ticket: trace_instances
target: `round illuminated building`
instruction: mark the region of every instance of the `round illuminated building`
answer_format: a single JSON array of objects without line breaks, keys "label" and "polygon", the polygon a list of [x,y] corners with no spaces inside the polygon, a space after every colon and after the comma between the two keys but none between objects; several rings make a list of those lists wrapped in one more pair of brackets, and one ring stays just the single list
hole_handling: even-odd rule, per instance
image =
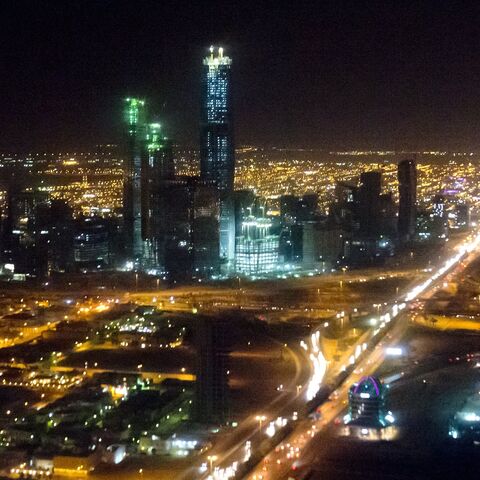
[{"label": "round illuminated building", "polygon": [[351,386],[349,393],[349,406],[348,413],[344,418],[344,422],[347,427],[345,433],[349,435],[356,435],[373,439],[388,439],[390,434],[386,429],[392,425],[394,420],[393,415],[386,408],[386,402],[388,389],[381,383],[379,379],[373,376],[365,376],[357,383]]}]

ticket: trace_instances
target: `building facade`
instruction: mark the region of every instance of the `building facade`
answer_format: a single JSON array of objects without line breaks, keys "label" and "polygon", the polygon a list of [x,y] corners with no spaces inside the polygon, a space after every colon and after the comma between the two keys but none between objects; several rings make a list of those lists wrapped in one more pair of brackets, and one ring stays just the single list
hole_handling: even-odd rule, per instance
[{"label": "building facade", "polygon": [[202,179],[215,182],[220,192],[220,256],[226,269],[231,269],[234,260],[235,248],[235,221],[233,196],[235,161],[235,156],[233,134],[232,110],[231,69],[232,60],[223,54],[223,48],[210,47],[209,55],[203,59],[202,86],[201,113],[200,163]]},{"label": "building facade", "polygon": [[249,216],[245,218],[242,224],[242,234],[236,238],[235,257],[235,269],[238,274],[250,276],[262,275],[274,272],[277,268],[279,251],[279,235],[275,235],[271,234],[272,223],[269,218]]},{"label": "building facade", "polygon": [[146,159],[145,150],[146,127],[145,118],[145,101],[137,98],[126,98],[124,112],[127,129],[127,139],[124,173],[123,214],[123,223],[125,254],[126,259],[133,269],[141,264],[144,246],[142,236],[142,167]]},{"label": "building facade", "polygon": [[164,273],[165,261],[164,257],[165,239],[165,209],[169,207],[166,189],[167,183],[175,178],[175,174],[172,142],[163,135],[160,124],[152,123],[147,126],[146,147],[147,159],[142,170],[142,226],[143,252],[142,267],[160,274]]},{"label": "building facade", "polygon": [[227,422],[229,417],[228,363],[230,345],[227,323],[222,319],[216,319],[204,317],[199,317],[196,322],[196,338],[197,362],[195,393],[194,416],[196,421],[206,424],[223,424]]},{"label": "building facade", "polygon": [[399,198],[398,223],[398,235],[400,242],[410,241],[414,238],[416,225],[416,207],[417,201],[416,197],[417,183],[417,177],[416,164],[415,160],[409,159],[399,161],[398,168]]}]

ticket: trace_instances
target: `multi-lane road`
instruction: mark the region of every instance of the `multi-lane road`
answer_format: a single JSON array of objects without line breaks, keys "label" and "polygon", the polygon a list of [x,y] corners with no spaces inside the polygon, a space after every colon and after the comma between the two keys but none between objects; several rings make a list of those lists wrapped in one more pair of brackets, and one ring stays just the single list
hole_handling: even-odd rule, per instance
[{"label": "multi-lane road", "polygon": [[[410,289],[405,295],[393,302],[378,319],[378,326],[373,329],[370,343],[374,341],[376,335],[382,335],[382,329],[386,332],[381,341],[372,349],[368,349],[356,362],[354,371],[321,408],[322,415],[320,419],[305,419],[299,422],[292,433],[272,451],[264,457],[262,461],[246,478],[250,480],[279,480],[291,477],[295,479],[296,471],[302,471],[314,461],[316,455],[315,444],[312,440],[317,434],[342,413],[346,406],[349,386],[359,380],[361,376],[373,374],[384,361],[385,347],[397,344],[404,335],[408,325],[407,303],[420,298],[429,298],[446,281],[461,273],[470,262],[479,254],[480,236],[476,236],[459,245],[454,253],[424,281]],[[212,475],[213,479],[224,480],[226,477]]]}]

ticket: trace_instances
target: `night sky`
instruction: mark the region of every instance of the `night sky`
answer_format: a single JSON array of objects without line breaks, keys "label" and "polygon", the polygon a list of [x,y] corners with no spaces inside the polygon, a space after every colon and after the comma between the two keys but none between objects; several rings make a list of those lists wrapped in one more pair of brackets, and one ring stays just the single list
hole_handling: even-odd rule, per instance
[{"label": "night sky", "polygon": [[0,88],[3,96],[0,111],[0,150],[83,150],[100,143],[119,141],[122,99],[126,95],[144,95],[171,137],[178,143],[195,147],[198,143],[199,79],[202,57],[209,44],[222,44],[233,59],[236,143],[269,146],[314,147],[330,149],[370,148],[409,149],[480,149],[480,2],[430,1],[352,1],[280,2],[244,1],[230,2],[174,1],[66,0],[5,0],[0,7]]}]

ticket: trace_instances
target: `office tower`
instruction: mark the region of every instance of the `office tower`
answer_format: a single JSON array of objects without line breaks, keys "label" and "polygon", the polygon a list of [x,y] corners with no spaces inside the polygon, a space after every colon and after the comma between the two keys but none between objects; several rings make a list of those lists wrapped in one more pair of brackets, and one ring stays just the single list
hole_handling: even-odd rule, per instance
[{"label": "office tower", "polygon": [[412,240],[415,234],[416,220],[416,199],[417,179],[416,164],[415,160],[409,159],[399,161],[398,168],[399,196],[398,225],[398,236],[400,241],[404,242]]},{"label": "office tower", "polygon": [[446,200],[445,196],[438,194],[433,197],[433,204],[432,225],[433,229],[432,234],[434,239],[441,240],[445,240],[448,236],[448,216]]},{"label": "office tower", "polygon": [[393,196],[391,192],[384,194],[380,195],[379,202],[379,231],[380,237],[385,236],[391,239],[395,239],[397,235],[398,227],[397,208],[394,201]]},{"label": "office tower", "polygon": [[125,119],[127,127],[127,141],[124,171],[123,215],[125,252],[127,261],[132,268],[139,266],[142,260],[143,249],[142,230],[142,168],[146,160],[145,145],[146,132],[145,119],[145,101],[137,98],[127,98],[125,106]]},{"label": "office tower", "polygon": [[293,224],[297,221],[299,204],[299,197],[292,195],[287,194],[280,197],[280,213],[281,221],[284,226],[289,226]]},{"label": "office tower", "polygon": [[433,201],[433,217],[441,220],[446,222],[447,220],[447,211],[446,200],[445,196],[438,194],[434,196]]},{"label": "office tower", "polygon": [[359,201],[358,208],[359,232],[363,237],[370,238],[374,238],[378,236],[378,232],[380,211],[380,204],[379,204],[381,189],[381,182],[382,176],[381,172],[371,171],[373,172],[363,172],[360,177],[360,186],[358,192]]},{"label": "office tower", "polygon": [[219,250],[219,195],[218,190],[214,182],[204,181],[196,177],[179,177],[174,180],[165,180],[162,187],[163,195],[162,233],[160,237],[163,243],[162,249],[164,270],[171,280],[183,280],[193,277],[208,277],[218,272]]},{"label": "office tower", "polygon": [[74,233],[73,210],[66,202],[59,200],[51,200],[50,202],[40,203],[35,210],[35,215],[31,222],[30,228],[32,237],[34,241],[34,263],[36,271],[36,275],[41,278],[47,276],[52,272],[67,272],[73,270],[73,243]]},{"label": "office tower", "polygon": [[108,220],[100,218],[86,217],[77,220],[76,229],[73,244],[74,259],[76,268],[82,271],[95,271],[102,269],[111,265],[111,234],[109,230]]},{"label": "office tower", "polygon": [[150,123],[147,128],[146,144],[147,160],[142,171],[142,238],[144,242],[143,267],[161,274],[164,270],[165,218],[165,208],[168,208],[168,199],[166,198],[165,181],[174,179],[175,175],[172,142],[163,135],[160,124],[156,123]]},{"label": "office tower", "polygon": [[298,216],[297,221],[312,221],[317,213],[318,209],[318,195],[315,193],[309,193],[304,195],[303,195],[299,201],[298,206]]},{"label": "office tower", "polygon": [[196,321],[197,376],[196,381],[194,412],[195,419],[199,422],[209,424],[224,424],[228,419],[229,408],[228,395],[228,365],[229,345],[227,327],[225,320],[203,317],[198,317]]},{"label": "office tower", "polygon": [[227,269],[231,268],[234,260],[235,238],[235,225],[233,200],[235,157],[233,137],[231,76],[231,59],[223,54],[223,48],[210,47],[210,53],[203,61],[201,117],[201,132],[200,163],[202,179],[216,182],[220,192],[220,255]]},{"label": "office tower", "polygon": [[219,231],[220,207],[218,190],[212,182],[203,181],[196,179],[193,183],[193,190],[191,194],[193,202],[191,210],[192,239],[193,255],[193,277],[210,277],[214,274],[218,274],[219,264]]},{"label": "office tower", "polygon": [[470,216],[469,205],[462,203],[456,205],[454,213],[455,224],[455,228],[463,230],[468,229],[470,225]]},{"label": "office tower", "polygon": [[241,234],[236,238],[235,255],[235,268],[237,273],[252,276],[266,274],[274,272],[278,266],[279,244],[279,235],[271,234],[272,222],[269,218],[250,215],[243,220],[242,225]]},{"label": "office tower", "polygon": [[5,226],[5,241],[3,247],[3,251],[4,261],[13,265],[16,273],[28,274],[34,276],[41,271],[42,275],[46,270],[46,260],[41,267],[37,262],[35,256],[36,241],[35,228],[35,220],[41,206],[48,207],[48,193],[35,190],[18,188],[12,184],[7,193],[8,213]]},{"label": "office tower", "polygon": [[73,268],[73,241],[74,231],[73,210],[66,202],[59,200],[51,200],[50,205],[50,229],[51,259],[51,267],[52,271],[67,272]]}]

